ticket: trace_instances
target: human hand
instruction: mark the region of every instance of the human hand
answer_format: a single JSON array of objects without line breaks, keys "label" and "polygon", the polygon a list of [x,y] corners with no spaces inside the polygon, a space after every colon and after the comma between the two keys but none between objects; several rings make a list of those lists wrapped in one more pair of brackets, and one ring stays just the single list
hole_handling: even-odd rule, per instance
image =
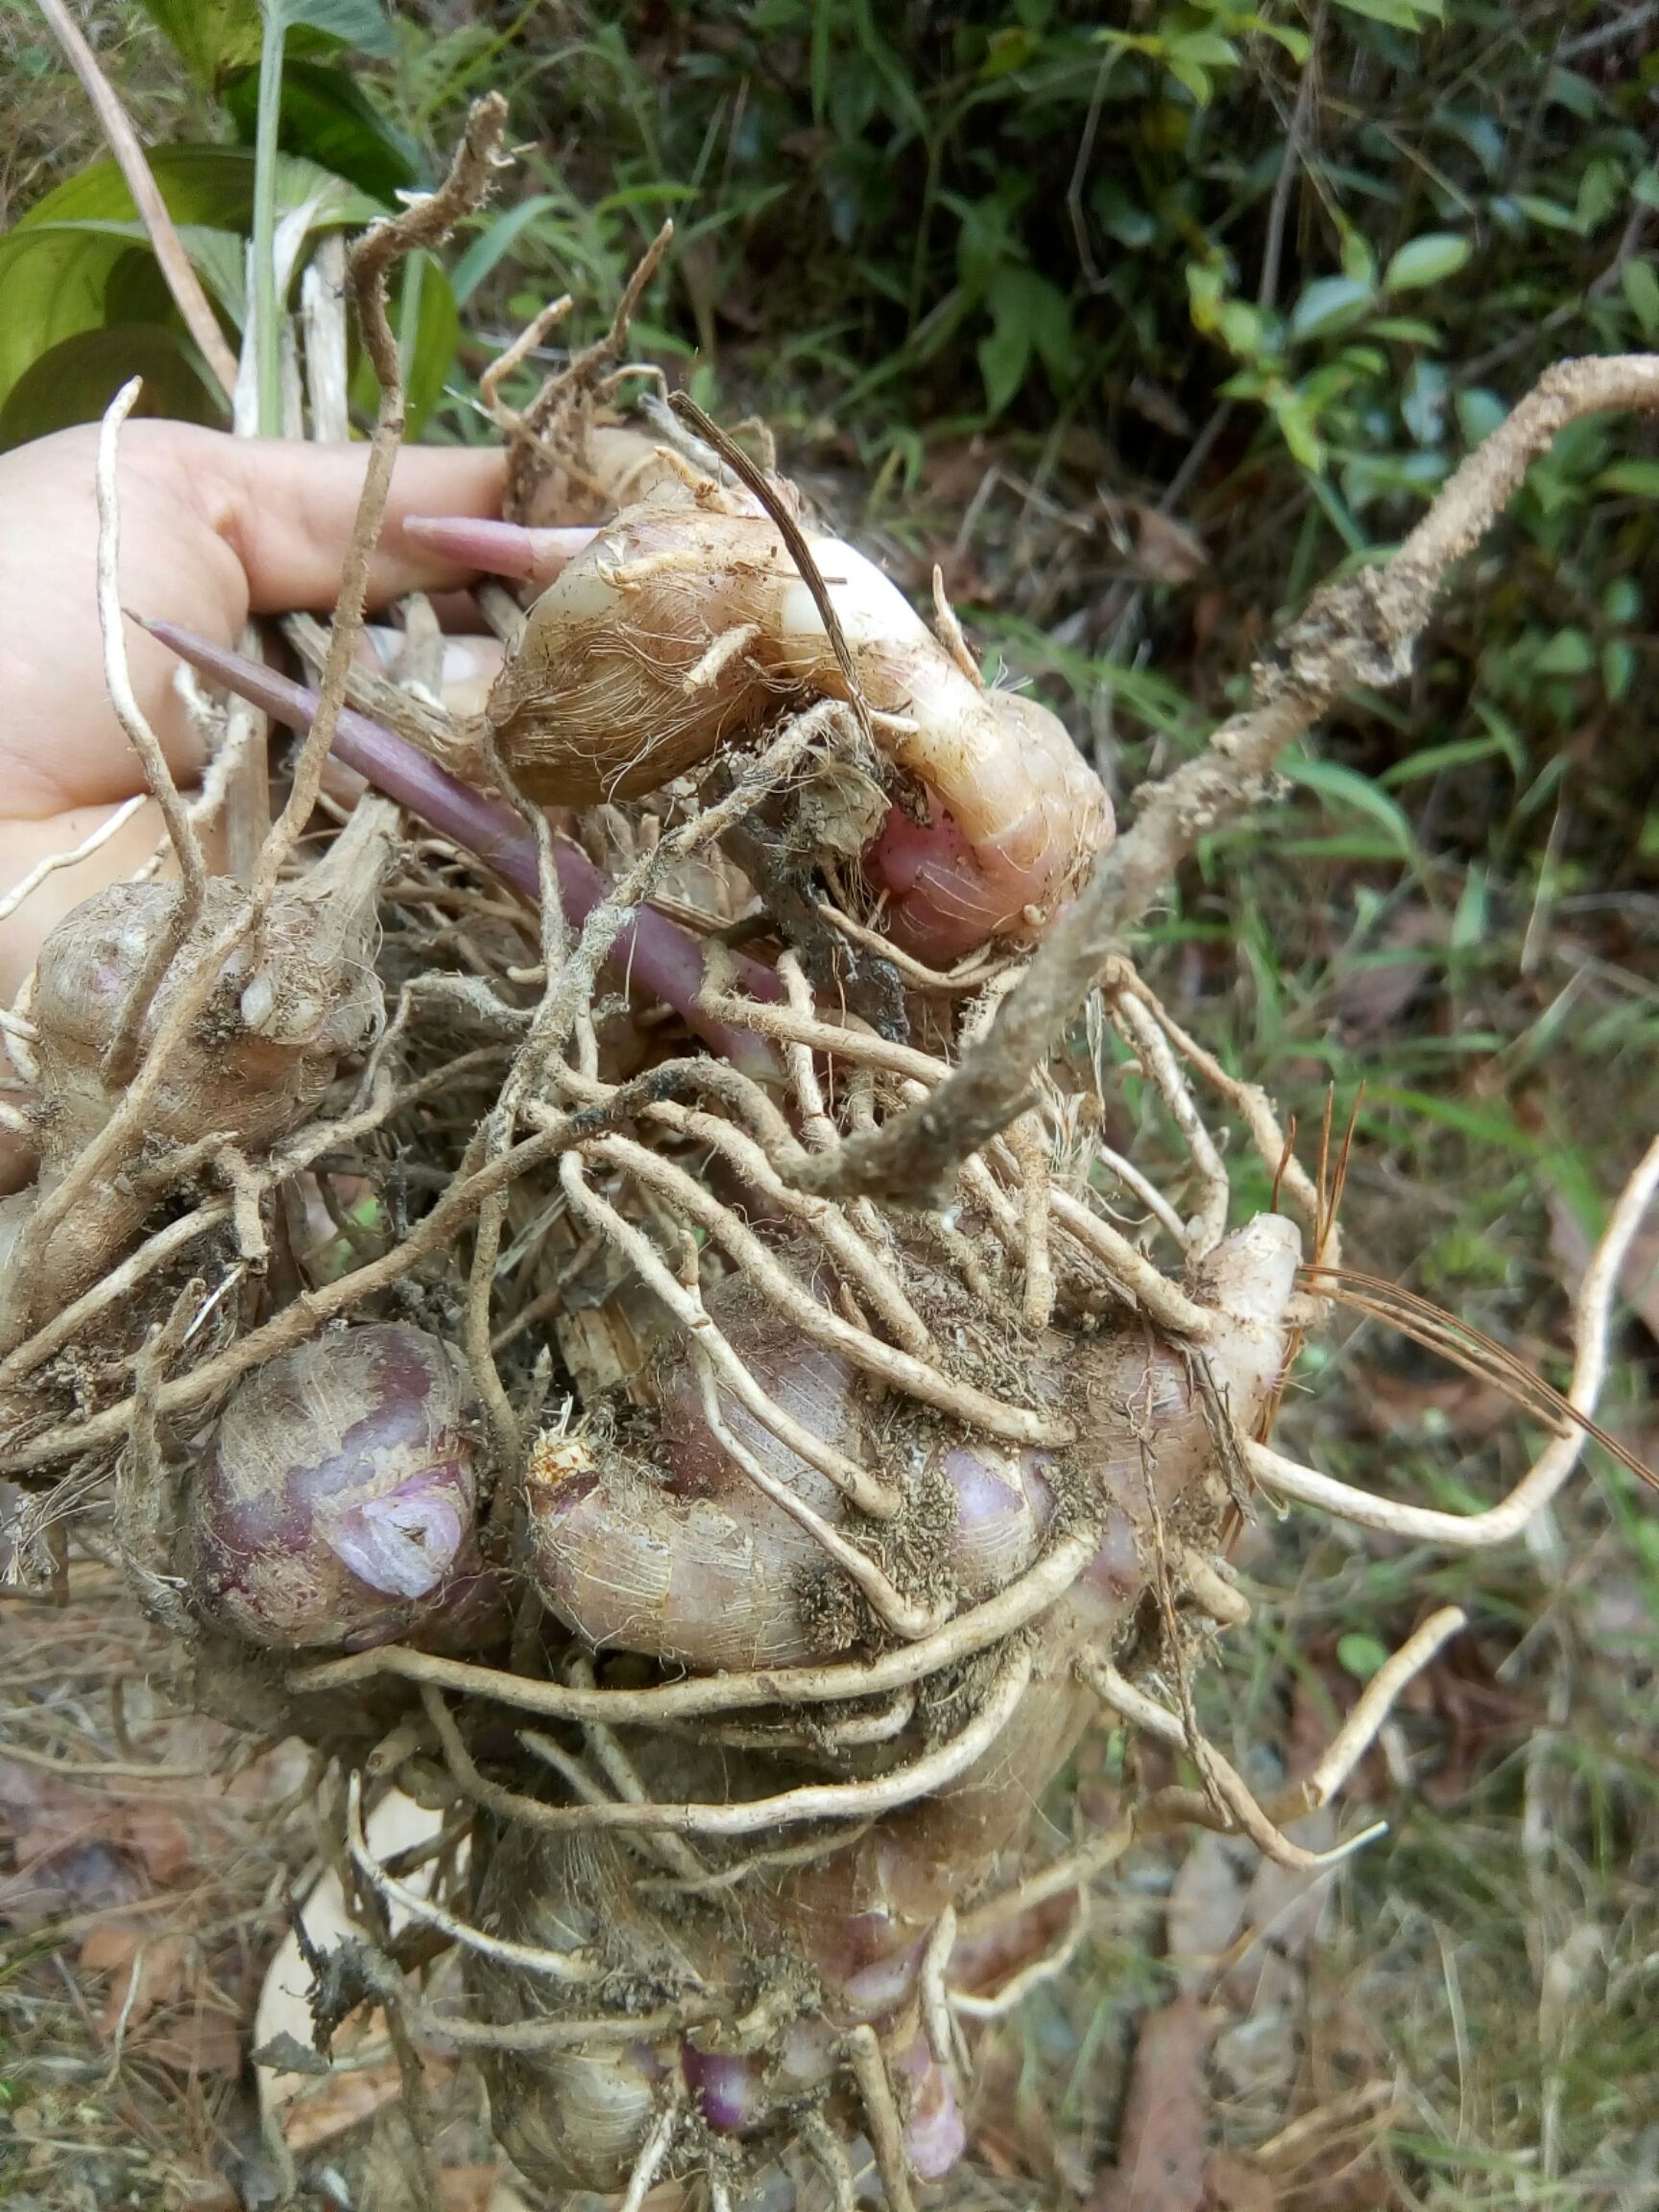
[{"label": "human hand", "polygon": [[[96,602],[95,425],[64,431],[0,456],[0,901],[48,855],[76,849],[145,784],[139,763],[108,703]],[[368,447],[243,440],[189,425],[156,421],[129,423],[120,441],[120,598],[135,613],[177,620],[219,642],[234,645],[250,613],[332,608],[361,488]],[[482,517],[498,515],[505,461],[499,450],[408,447],[399,456],[369,589],[372,608],[411,589],[442,590],[466,584],[473,573],[404,534],[404,517],[423,511]],[[153,800],[136,810],[92,856],[49,875],[0,926],[0,1003],[11,1003],[45,934],[78,902],[141,865],[162,832]],[[201,739],[176,686],[177,660],[131,623],[125,637],[135,691],[181,788],[194,784],[204,766]]]},{"label": "human hand", "polygon": [[[48,874],[9,915],[5,898],[50,856],[75,851],[145,787],[141,767],[108,702],[96,601],[96,426],[67,430],[0,456],[0,1004],[11,1004],[47,933],[81,901],[143,865],[163,833],[157,805],[147,797],[91,855]],[[178,620],[219,642],[234,645],[250,613],[332,608],[360,493],[368,447],[240,440],[193,426],[158,421],[129,423],[119,457],[121,602],[136,613]],[[409,447],[399,454],[368,595],[372,608],[411,589],[442,590],[467,583],[474,572],[404,533],[404,518],[422,510],[488,517],[498,514],[505,460],[499,450]],[[189,790],[204,767],[201,734],[184,709],[175,657],[130,622],[125,638],[135,692],[181,788]],[[13,1187],[33,1170],[31,1155],[19,1140],[0,1132],[0,1190]],[[470,651],[484,678],[499,654],[493,640],[474,640]]]}]

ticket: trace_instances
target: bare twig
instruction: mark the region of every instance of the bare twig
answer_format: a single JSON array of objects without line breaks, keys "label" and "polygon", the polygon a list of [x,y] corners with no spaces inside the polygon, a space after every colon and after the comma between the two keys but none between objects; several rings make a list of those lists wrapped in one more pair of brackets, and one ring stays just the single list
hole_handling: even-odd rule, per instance
[{"label": "bare twig", "polygon": [[851,2030],[843,2046],[861,2097],[878,2170],[891,2212],[915,2212],[900,2114],[881,2044],[874,2028],[866,2024]]},{"label": "bare twig", "polygon": [[1126,1680],[1115,1665],[1098,1652],[1085,1652],[1078,1662],[1078,1671],[1109,1708],[1170,1747],[1190,1751],[1207,1784],[1243,1833],[1275,1863],[1299,1871],[1314,1871],[1340,1862],[1385,1831],[1386,1822],[1375,1823],[1329,1852],[1310,1852],[1282,1834],[1236,1769],[1207,1741],[1190,1729],[1188,1720]]},{"label": "bare twig", "polygon": [[172,298],[204,358],[228,398],[234,394],[238,365],[195,273],[127,114],[63,0],[37,0],[40,11],[59,40],[93,104],[102,128],[146,229]]},{"label": "bare twig", "polygon": [[1196,840],[1254,805],[1279,755],[1355,685],[1387,687],[1409,673],[1413,648],[1451,564],[1479,542],[1534,461],[1568,423],[1597,411],[1659,408],[1659,354],[1577,359],[1555,366],[1455,474],[1389,562],[1322,589],[1254,674],[1253,703],[1216,730],[1203,755],[1143,792],[1135,824],[1098,859],[1084,891],[1055,923],[988,1032],[940,1088],[916,1110],[799,1168],[802,1187],[841,1194],[866,1192],[909,1205],[940,1202],[955,1166],[1031,1104],[1031,1074],[1059,1044],[1113,950],[1165,891]]}]

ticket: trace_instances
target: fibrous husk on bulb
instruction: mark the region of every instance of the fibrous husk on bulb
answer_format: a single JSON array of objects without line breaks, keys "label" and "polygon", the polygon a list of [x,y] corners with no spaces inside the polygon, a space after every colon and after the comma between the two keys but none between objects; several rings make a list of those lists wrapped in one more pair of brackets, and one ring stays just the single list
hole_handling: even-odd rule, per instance
[{"label": "fibrous husk on bulb", "polygon": [[[378,893],[395,851],[397,808],[370,794],[321,862],[276,893],[265,914],[225,959],[206,1003],[168,1057],[147,1097],[142,1136],[150,1166],[159,1167],[169,1150],[219,1136],[227,1148],[254,1153],[306,1123],[347,1057],[367,1047],[384,1021],[384,998],[374,968]],[[9,1202],[17,1265],[0,1291],[0,1346],[8,1346],[112,1266],[137,1234],[156,1200],[119,1163],[92,1180],[36,1251],[29,1235],[34,1214],[120,1109],[132,1071],[108,1063],[154,953],[175,931],[184,891],[173,882],[112,884],[73,910],[48,936],[38,956],[30,999],[39,1081],[34,1118],[42,1166],[36,1187]],[[198,964],[246,902],[246,894],[227,878],[211,878],[195,919],[167,966],[132,1039],[136,1066],[195,976]]]}]

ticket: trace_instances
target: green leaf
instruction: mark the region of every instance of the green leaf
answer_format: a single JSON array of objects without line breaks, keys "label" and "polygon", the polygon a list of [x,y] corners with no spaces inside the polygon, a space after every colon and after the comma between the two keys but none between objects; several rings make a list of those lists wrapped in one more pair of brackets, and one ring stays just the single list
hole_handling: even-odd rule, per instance
[{"label": "green leaf", "polygon": [[[111,305],[108,295],[116,272],[127,255],[155,267],[131,194],[113,161],[103,161],[74,175],[42,198],[0,241],[0,293],[6,303],[0,319],[0,403],[31,365],[69,336],[132,317]],[[157,149],[149,157],[156,182],[190,252],[223,304],[236,314],[241,304],[240,239],[252,225],[253,158],[239,148],[188,146]],[[306,231],[373,220],[384,207],[310,161],[283,156],[277,167],[277,214],[301,218]]]},{"label": "green leaf", "polygon": [[451,285],[458,303],[463,306],[501,261],[511,252],[524,231],[543,213],[560,204],[558,195],[544,194],[533,197],[493,218],[469,246],[451,272]]},{"label": "green leaf", "polygon": [[1338,1663],[1353,1678],[1361,1683],[1368,1682],[1386,1663],[1389,1655],[1387,1647],[1375,1635],[1359,1632],[1351,1632],[1339,1637],[1335,1647]]},{"label": "green leaf", "polygon": [[1392,256],[1383,275],[1384,289],[1392,293],[1420,288],[1445,280],[1463,267],[1470,256],[1468,240],[1455,233],[1426,233],[1406,243]]},{"label": "green leaf", "polygon": [[[190,145],[152,150],[148,159],[161,195],[176,221],[249,233],[252,217],[253,163],[252,153],[238,147]],[[77,173],[38,201],[0,243],[0,250],[30,230],[48,225],[85,220],[132,222],[138,218],[132,198],[113,160],[104,160]],[[315,228],[365,224],[388,212],[387,205],[353,188],[317,164],[297,156],[283,156],[277,164],[277,220],[311,201],[325,208]]]},{"label": "green leaf", "polygon": [[1496,393],[1481,387],[1471,387],[1457,392],[1455,402],[1455,413],[1465,443],[1472,447],[1481,443],[1506,420],[1508,410],[1504,402]]},{"label": "green leaf", "polygon": [[1341,806],[1367,818],[1386,831],[1392,850],[1408,862],[1416,861],[1417,850],[1410,823],[1401,807],[1374,781],[1344,765],[1311,757],[1293,757],[1285,762],[1285,772],[1291,781],[1313,792],[1327,806]]},{"label": "green leaf", "polygon": [[227,72],[256,63],[260,48],[261,21],[257,0],[140,0],[145,12],[170,41],[193,76],[209,89],[215,89]]},{"label": "green leaf", "polygon": [[1639,497],[1659,499],[1659,462],[1638,459],[1630,459],[1614,464],[1599,472],[1596,479],[1596,490]]},{"label": "green leaf", "polygon": [[1600,668],[1602,687],[1610,702],[1619,703],[1628,696],[1637,672],[1637,657],[1634,647],[1623,640],[1612,640],[1601,646]]},{"label": "green leaf", "polygon": [[985,390],[988,410],[993,416],[1000,413],[1009,403],[1024,380],[1031,351],[1029,328],[1013,319],[998,324],[992,332],[977,342],[976,354]]},{"label": "green leaf", "polygon": [[1506,750],[1495,734],[1489,734],[1452,741],[1424,749],[1391,765],[1379,780],[1390,790],[1451,769],[1501,755]]},{"label": "green leaf", "polygon": [[[194,77],[210,90],[218,90],[228,76],[258,64],[264,14],[258,0],[141,0],[145,12],[174,46]],[[394,51],[389,22],[377,0],[276,0],[274,14],[291,36],[290,55],[328,53],[342,44],[384,59]]]},{"label": "green leaf", "polygon": [[1531,220],[1542,228],[1577,233],[1579,228],[1575,213],[1557,202],[1538,195],[1516,194],[1513,203]]},{"label": "green leaf", "polygon": [[1621,627],[1632,627],[1640,621],[1644,607],[1644,594],[1634,576],[1623,575],[1611,579],[1602,594],[1601,605],[1603,613],[1609,622]]},{"label": "green leaf", "polygon": [[1306,33],[1291,26],[1278,24],[1257,17],[1251,26],[1276,41],[1299,66],[1306,65],[1311,51],[1311,40]]},{"label": "green leaf", "polygon": [[1626,301],[1634,314],[1645,337],[1651,339],[1659,336],[1659,277],[1650,259],[1633,257],[1626,261],[1621,275],[1621,283]]},{"label": "green leaf", "polygon": [[1424,15],[1439,15],[1439,7],[1429,5],[1429,0],[1337,0],[1337,4],[1350,12],[1413,34],[1421,30]]},{"label": "green leaf", "polygon": [[1233,67],[1239,61],[1239,50],[1231,40],[1214,31],[1198,30],[1179,35],[1169,40],[1166,48],[1166,60],[1181,60],[1207,67]]},{"label": "green leaf", "polygon": [[0,287],[6,309],[0,320],[0,402],[34,363],[75,334],[97,328],[105,319],[106,298],[110,276],[122,257],[137,250],[121,234],[73,225],[31,229],[19,227],[0,242]]},{"label": "green leaf", "polygon": [[265,0],[265,5],[287,31],[305,30],[313,31],[363,53],[388,58],[395,52],[390,24],[378,0]]},{"label": "green leaf", "polygon": [[135,412],[222,426],[227,418],[189,358],[180,338],[154,323],[106,326],[79,331],[41,353],[13,384],[0,409],[0,451],[69,426],[99,421],[119,390],[135,373],[145,380]]},{"label": "green leaf", "polygon": [[[398,338],[405,377],[408,436],[418,436],[444,395],[445,382],[453,363],[460,326],[456,299],[445,271],[430,255],[421,254],[405,262],[406,282],[419,282],[418,308],[412,346],[403,318],[399,317]],[[378,391],[367,356],[361,357],[354,375],[350,394],[355,404],[366,414],[373,413]]]},{"label": "green leaf", "polygon": [[1596,661],[1592,639],[1584,631],[1575,627],[1565,627],[1556,631],[1538,654],[1533,663],[1534,672],[1539,675],[1559,676],[1577,676],[1588,672]]},{"label": "green leaf", "polygon": [[[386,203],[421,182],[422,172],[419,148],[382,117],[351,77],[337,66],[292,59],[284,64],[276,143],[286,155],[304,156]],[[256,68],[235,72],[223,83],[220,95],[243,143],[252,146],[255,137],[259,74]]]},{"label": "green leaf", "polygon": [[1289,316],[1288,334],[1292,341],[1305,341],[1345,330],[1362,320],[1373,302],[1374,293],[1369,283],[1351,276],[1328,276],[1313,280],[1301,294]]}]

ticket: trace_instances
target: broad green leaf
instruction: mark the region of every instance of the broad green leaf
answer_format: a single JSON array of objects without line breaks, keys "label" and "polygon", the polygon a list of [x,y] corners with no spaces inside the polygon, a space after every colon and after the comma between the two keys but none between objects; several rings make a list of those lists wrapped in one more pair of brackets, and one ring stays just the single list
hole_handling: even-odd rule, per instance
[{"label": "broad green leaf", "polygon": [[191,73],[208,89],[215,89],[227,72],[257,63],[261,39],[261,19],[257,0],[140,0],[145,12],[174,46]]},{"label": "broad green leaf", "polygon": [[1392,849],[1404,859],[1415,861],[1416,846],[1410,823],[1397,803],[1372,780],[1339,763],[1310,757],[1293,757],[1285,762],[1285,773],[1292,781],[1314,793],[1326,805],[1342,807],[1366,817],[1387,832]]},{"label": "broad green leaf", "polygon": [[[46,195],[0,242],[0,402],[32,363],[69,336],[124,318],[110,305],[108,288],[125,255],[154,265],[131,194],[113,161],[103,161],[76,174]],[[238,148],[191,146],[156,149],[150,162],[164,200],[222,304],[241,300],[234,250],[222,234],[246,235],[252,224],[253,161],[250,153]],[[283,156],[277,165],[277,213],[280,221],[304,208],[307,230],[360,224],[385,212],[382,205],[312,162]]]},{"label": "broad green leaf", "polygon": [[390,25],[378,0],[264,0],[264,4],[287,31],[310,30],[365,53],[388,58],[394,50]]},{"label": "broad green leaf", "polygon": [[135,373],[145,380],[135,413],[222,425],[227,418],[175,334],[155,323],[105,326],[79,331],[43,352],[14,383],[0,409],[0,449],[7,449],[71,425],[99,421],[119,390]]},{"label": "broad green leaf", "polygon": [[1232,67],[1239,60],[1239,50],[1231,40],[1215,31],[1199,30],[1179,35],[1169,40],[1166,48],[1166,59],[1169,61],[1182,60],[1205,67]]},{"label": "broad green leaf", "polygon": [[1383,276],[1384,289],[1391,293],[1420,288],[1443,281],[1462,268],[1470,256],[1469,241],[1455,233],[1427,233],[1406,243],[1392,255]]},{"label": "broad green leaf", "polygon": [[1017,320],[1009,318],[977,343],[976,354],[984,385],[989,413],[1000,414],[1023,383],[1031,350],[1029,330]]},{"label": "broad green leaf", "polygon": [[138,251],[126,236],[71,226],[29,229],[19,227],[0,242],[0,292],[6,310],[0,317],[0,401],[32,365],[73,335],[96,328],[105,319],[106,297],[111,274],[123,256]]},{"label": "broad green leaf", "polygon": [[[388,204],[398,191],[416,187],[423,178],[419,149],[380,114],[350,76],[341,68],[304,60],[288,60],[283,72],[277,140],[282,153],[306,157]],[[221,97],[244,144],[252,147],[255,138],[258,86],[257,68],[234,73],[222,84]]]},{"label": "broad green leaf", "polygon": [[1372,304],[1375,296],[1369,283],[1351,276],[1330,276],[1316,279],[1303,290],[1290,314],[1287,332],[1293,341],[1305,341],[1345,330],[1362,320]]},{"label": "broad green leaf", "polygon": [[[152,150],[148,160],[174,221],[249,232],[252,216],[253,160],[250,150],[231,147],[191,145]],[[12,238],[46,224],[84,220],[133,221],[138,211],[115,163],[106,159],[82,170],[42,198],[14,227]],[[326,208],[317,227],[365,224],[386,213],[388,207],[310,160],[283,155],[277,162],[276,219],[311,200]]]},{"label": "broad green leaf", "polygon": [[[258,0],[141,0],[146,12],[170,40],[193,75],[209,89],[217,90],[232,73],[258,65],[264,13]],[[341,44],[379,57],[391,56],[393,45],[389,23],[377,0],[275,0],[275,12],[288,32],[290,57],[337,51]]]},{"label": "broad green leaf", "polygon": [[[176,226],[179,238],[198,274],[205,280],[208,291],[238,330],[242,327],[246,312],[245,290],[246,244],[240,233],[197,224],[182,223]],[[136,218],[129,221],[94,220],[54,223],[33,227],[31,236],[74,235],[122,240],[148,255],[151,250],[148,227]],[[4,263],[4,240],[0,240],[0,264]]]}]

